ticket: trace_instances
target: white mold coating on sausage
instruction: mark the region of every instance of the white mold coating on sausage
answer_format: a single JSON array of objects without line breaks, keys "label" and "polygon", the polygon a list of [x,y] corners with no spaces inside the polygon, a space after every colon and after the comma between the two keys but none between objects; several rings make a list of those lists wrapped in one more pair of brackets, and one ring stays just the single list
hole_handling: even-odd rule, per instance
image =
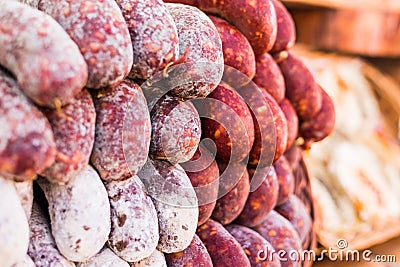
[{"label": "white mold coating on sausage", "polygon": [[59,183],[66,183],[85,168],[89,161],[94,142],[96,113],[92,98],[88,91],[84,89],[75,97],[73,102],[65,106],[61,110],[42,109],[50,123],[54,134],[57,152],[55,162],[49,167],[40,174],[46,177],[50,182]]},{"label": "white mold coating on sausage", "polygon": [[[179,41],[179,48],[180,56],[183,56],[188,48],[187,58],[184,63],[205,63],[202,65],[187,65],[186,75],[198,81],[184,85],[178,86],[171,92],[176,96],[187,98],[205,97],[218,85],[222,78],[224,67],[222,44],[219,34],[214,24],[206,14],[195,7],[181,4],[167,3],[166,5],[175,22],[177,28]],[[213,81],[211,84],[203,80]]]},{"label": "white mold coating on sausage", "polygon": [[55,156],[55,146],[54,137],[49,122],[45,117],[22,93],[14,80],[5,72],[0,69],[0,123],[1,127],[0,142],[0,172],[6,178],[18,181],[32,180],[35,174],[41,171],[53,163]]},{"label": "white mold coating on sausage", "polygon": [[111,231],[108,242],[108,246],[120,257],[126,261],[133,262],[141,260],[149,256],[156,248],[159,238],[159,232],[157,214],[153,203],[151,199],[144,190],[144,185],[136,175],[124,181],[113,181],[106,184],[108,194],[111,207]]},{"label": "white mold coating on sausage", "polygon": [[0,240],[3,245],[0,248],[1,267],[9,267],[18,262],[24,259],[28,249],[29,239],[29,227],[27,218],[21,205],[20,200],[14,186],[13,182],[0,177],[0,195],[2,196],[2,200],[0,203]]},{"label": "white mold coating on sausage", "polygon": [[132,44],[127,25],[117,4],[114,0],[105,0],[101,1],[95,0],[41,0],[38,4],[38,8],[53,17],[62,26],[72,39],[78,46],[87,64],[89,74],[86,87],[97,89],[107,86],[114,86],[121,82],[128,74],[131,68],[133,60]]},{"label": "white mold coating on sausage", "polygon": [[69,261],[63,256],[60,253],[57,248],[53,237],[51,233],[50,224],[46,216],[37,203],[33,203],[32,214],[29,222],[30,234],[30,239],[28,251],[28,254],[34,262],[34,267],[46,267],[50,266],[69,267],[74,267],[75,265],[73,262]]},{"label": "white mold coating on sausage", "polygon": [[129,77],[135,79],[141,79],[145,80],[149,78],[157,72],[163,69],[169,64],[173,63],[179,54],[179,43],[177,30],[175,24],[164,3],[160,0],[147,0],[143,1],[131,0],[116,0],[127,23],[133,46],[133,65]]},{"label": "white mold coating on sausage", "polygon": [[18,262],[11,266],[14,267],[36,267],[36,266],[32,259],[27,255],[25,255],[25,256],[22,260]]},{"label": "white mold coating on sausage", "polygon": [[129,264],[125,261],[120,258],[110,249],[106,247],[104,247],[100,252],[93,257],[88,260],[84,262],[77,263],[75,267],[129,267]]},{"label": "white mold coating on sausage", "polygon": [[33,202],[34,195],[33,194],[33,181],[28,181],[24,182],[14,182],[14,185],[18,195],[27,218],[29,221],[29,219],[31,215]]},{"label": "white mold coating on sausage", "polygon": [[167,265],[164,254],[158,250],[156,250],[148,257],[140,261],[131,263],[130,264],[131,267],[167,267]]},{"label": "white mold coating on sausage", "polygon": [[146,161],[151,137],[151,122],[146,100],[139,86],[130,80],[125,80],[120,84],[113,88],[107,88],[101,91],[94,97],[97,116],[96,121],[95,142],[91,157],[91,162],[99,172],[102,179],[106,181],[119,180],[124,180],[129,178],[136,174]]},{"label": "white mold coating on sausage", "polygon": [[183,168],[177,164],[173,165],[167,161],[155,160],[149,159],[138,174],[145,186],[152,199],[156,209],[158,217],[160,238],[158,244],[157,249],[166,253],[171,253],[181,251],[190,245],[196,230],[198,218],[198,201],[193,187]]},{"label": "white mold coating on sausage", "polygon": [[43,178],[38,180],[40,186],[43,190],[49,205],[49,211],[52,231],[57,247],[63,256],[72,261],[84,261],[98,253],[104,245],[108,238],[110,231],[110,207],[106,190],[99,176],[92,167],[87,166],[84,170],[64,185],[52,184],[48,182]]},{"label": "white mold coating on sausage", "polygon": [[0,28],[1,35],[0,42],[0,64],[14,74],[22,91],[37,104],[52,107],[69,103],[78,92],[82,89],[86,82],[88,76],[87,65],[78,47],[71,39],[61,26],[50,16],[27,5],[14,1],[0,0],[0,21],[2,22]]}]

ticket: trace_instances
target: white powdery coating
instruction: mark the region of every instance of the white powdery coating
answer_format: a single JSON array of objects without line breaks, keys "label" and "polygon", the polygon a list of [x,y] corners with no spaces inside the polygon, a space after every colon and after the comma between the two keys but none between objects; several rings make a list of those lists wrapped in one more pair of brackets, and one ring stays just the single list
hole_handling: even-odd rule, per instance
[{"label": "white powdery coating", "polygon": [[95,142],[91,157],[91,162],[99,172],[102,179],[107,181],[116,180],[125,180],[135,175],[146,162],[151,136],[151,122],[146,100],[139,86],[132,81],[126,80],[117,86],[100,91],[100,96],[95,97],[95,103],[97,115],[95,137]]},{"label": "white powdery coating", "polygon": [[106,247],[104,247],[100,252],[93,257],[91,258],[87,261],[79,263],[76,264],[76,267],[129,267],[129,264],[125,261],[118,257],[113,251]]},{"label": "white powdery coating", "polygon": [[132,262],[138,261],[147,257],[155,250],[159,239],[159,233],[157,213],[153,203],[150,198],[144,190],[144,186],[136,175],[124,181],[115,181],[105,184],[108,194],[111,207],[111,231],[108,242],[108,245],[118,256],[127,261]]},{"label": "white powdery coating", "polygon": [[86,86],[89,88],[99,88],[111,85],[115,85],[122,81],[128,74],[131,68],[133,60],[132,44],[127,25],[117,4],[114,0],[105,0],[101,1],[95,0],[40,0],[38,8],[50,15],[61,25],[78,46],[88,66],[89,76]]},{"label": "white powdery coating", "polygon": [[167,267],[167,265],[164,254],[158,250],[155,250],[149,257],[140,261],[131,263],[130,264],[131,267]]},{"label": "white powdery coating", "polygon": [[52,233],[58,248],[62,255],[72,261],[85,261],[99,252],[107,240],[110,232],[110,207],[106,190],[99,176],[92,167],[88,166],[65,185],[51,184],[44,179],[39,179],[38,181],[45,194],[46,198],[49,203],[49,211],[51,223]]},{"label": "white powdery coating", "polygon": [[171,253],[181,251],[188,247],[196,231],[198,218],[198,201],[193,187],[188,177],[182,167],[177,164],[173,165],[166,161],[154,160],[149,159],[138,174],[145,185],[147,190],[151,197],[156,208],[158,217],[160,238],[158,244],[157,249],[166,253]]},{"label": "white powdery coating", "polygon": [[77,46],[68,35],[56,21],[48,15],[33,8],[27,5],[12,1],[0,0],[0,17],[2,33],[0,40],[0,64],[11,71],[17,78],[19,85],[26,95],[35,101],[38,105],[54,106],[55,99],[60,100],[62,104],[68,103],[82,88],[85,84],[87,79],[87,66]]},{"label": "white powdery coating", "polygon": [[9,267],[18,262],[24,259],[27,252],[29,240],[29,227],[27,218],[22,207],[13,183],[0,177],[0,195],[2,196],[2,200],[0,203],[0,241],[2,245],[0,248],[1,267]]},{"label": "white powdery coating", "polygon": [[65,106],[61,110],[45,109],[42,110],[49,121],[53,131],[57,150],[55,162],[43,172],[41,174],[51,182],[58,183],[66,183],[85,168],[89,161],[94,142],[96,113],[92,98],[88,91],[84,89],[75,97],[73,102]]},{"label": "white powdery coating", "polygon": [[11,266],[14,267],[37,267],[31,258],[27,255],[25,255],[24,259],[23,259],[17,263]]},{"label": "white powdery coating", "polygon": [[160,0],[147,0],[143,1],[131,0],[116,0],[119,6],[127,23],[133,46],[133,65],[129,76],[134,79],[148,79],[157,72],[163,69],[169,62],[174,62],[179,53],[179,43],[177,30],[175,24],[164,3]]},{"label": "white powdery coating", "polygon": [[[0,126],[0,164],[4,171],[10,172],[11,176],[17,172],[18,175],[26,175],[31,176],[47,167],[54,160],[55,150],[55,146],[53,134],[50,125],[45,117],[23,94],[19,89],[15,81],[0,69]],[[1,155],[15,142],[19,142],[20,147],[24,147],[24,151],[18,150],[19,155]],[[18,160],[25,161],[33,155],[27,155],[30,153],[36,153],[34,160],[29,159],[30,164],[22,167],[17,166]],[[11,177],[15,180],[19,180],[19,177]],[[35,136],[32,138],[27,138],[31,136]]]},{"label": "white powdery coating", "polygon": [[199,114],[191,102],[184,102],[177,100],[167,94],[161,101],[156,104],[151,113],[152,127],[152,137],[150,145],[150,154],[156,158],[164,158],[173,163],[178,163],[185,162],[191,159],[195,152],[200,141],[201,135],[201,124]]},{"label": "white powdery coating", "polygon": [[14,185],[25,213],[28,221],[31,215],[33,202],[34,195],[33,194],[33,181],[28,181],[24,182],[15,182]]},{"label": "white powdery coating", "polygon": [[175,22],[178,31],[180,56],[184,55],[187,48],[190,49],[185,63],[215,63],[208,66],[208,71],[198,70],[193,73],[188,74],[192,76],[197,76],[197,72],[202,72],[208,79],[217,81],[216,83],[210,84],[202,82],[187,85],[186,87],[175,89],[176,93],[180,96],[193,99],[194,95],[201,96],[207,96],[218,84],[222,78],[224,67],[224,63],[222,46],[222,42],[219,34],[214,24],[206,14],[195,7],[181,4],[167,3],[166,5]]},{"label": "white powdery coating", "polygon": [[52,237],[50,226],[47,219],[38,205],[34,202],[32,209],[32,215],[29,222],[30,232],[30,240],[29,245],[28,254],[34,262],[34,266],[39,267],[57,266],[62,267],[73,267],[76,265],[74,263],[69,261],[63,257],[57,249],[53,236]]}]

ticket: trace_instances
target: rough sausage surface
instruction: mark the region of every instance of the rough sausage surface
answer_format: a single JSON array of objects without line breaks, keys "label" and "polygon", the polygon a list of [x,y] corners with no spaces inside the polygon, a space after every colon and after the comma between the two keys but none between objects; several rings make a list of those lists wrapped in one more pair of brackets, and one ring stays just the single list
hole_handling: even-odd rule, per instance
[{"label": "rough sausage surface", "polygon": [[195,262],[195,266],[208,267],[213,267],[212,261],[210,256],[206,248],[200,239],[197,235],[195,235],[189,246],[184,250],[180,252],[168,254],[165,254],[167,265],[169,267],[194,266],[193,265]]},{"label": "rough sausage surface", "polygon": [[120,258],[109,249],[110,248],[104,247],[100,252],[93,257],[91,258],[87,261],[79,263],[76,264],[76,267],[129,267],[129,264],[125,261]]},{"label": "rough sausage surface", "polygon": [[84,86],[88,78],[87,66],[77,46],[59,24],[52,18],[44,13],[26,5],[14,1],[0,0],[0,21],[2,22],[0,28],[0,48],[0,64],[12,72],[18,81],[18,84],[23,92],[37,104],[53,107],[62,105],[68,103],[73,100],[73,96],[77,94]]},{"label": "rough sausage surface", "polygon": [[17,181],[32,180],[35,174],[42,171],[53,163],[55,158],[55,143],[53,134],[49,122],[45,117],[22,93],[19,89],[15,81],[0,69],[0,123],[1,127],[0,142],[0,173]]},{"label": "rough sausage surface", "polygon": [[99,176],[92,167],[88,166],[65,185],[52,184],[43,178],[38,180],[40,186],[44,192],[49,205],[49,211],[51,223],[51,228],[57,247],[63,256],[72,261],[84,261],[97,254],[101,249],[107,240],[110,230],[110,206],[106,190]]},{"label": "rough sausage surface", "polygon": [[167,267],[167,265],[164,254],[158,250],[155,250],[150,256],[145,259],[142,260],[137,262],[131,263],[130,264],[131,267]]},{"label": "rough sausage surface", "polygon": [[203,138],[209,138],[214,141],[217,151],[217,157],[220,161],[229,162],[238,162],[244,160],[248,155],[252,147],[254,140],[254,125],[251,113],[245,101],[234,88],[223,82],[221,82],[215,90],[204,101],[196,101],[195,104],[201,117]]},{"label": "rough sausage surface", "polygon": [[130,39],[128,28],[121,11],[115,1],[111,0],[105,0],[101,1],[93,0],[60,0],[56,1],[48,0],[40,0],[38,3],[38,8],[52,17],[58,22],[69,35],[72,40],[76,43],[88,66],[88,79],[85,87],[97,89],[108,86],[115,86],[127,76],[131,68],[133,60],[132,43]]},{"label": "rough sausage surface", "polygon": [[40,174],[44,176],[50,181],[56,183],[66,183],[86,167],[89,161],[94,142],[96,114],[92,98],[87,90],[83,90],[75,97],[73,102],[65,106],[59,110],[43,109],[43,111],[49,121],[53,131],[56,145],[56,157],[55,162]]},{"label": "rough sausage surface", "polygon": [[59,252],[53,237],[51,233],[50,224],[44,213],[38,205],[39,204],[33,203],[32,215],[29,222],[30,232],[30,240],[29,245],[28,254],[33,260],[36,267],[60,266],[61,267],[74,267],[75,265],[73,262],[69,261],[63,256]]},{"label": "rough sausage surface", "polygon": [[96,120],[95,141],[91,157],[91,162],[100,174],[101,178],[106,181],[119,180],[124,180],[129,178],[136,174],[146,161],[151,137],[151,122],[146,100],[141,90],[138,85],[131,81],[126,80],[119,85],[113,88],[107,88],[95,93],[94,99],[97,116]]},{"label": "rough sausage surface", "polygon": [[[222,42],[222,46],[225,65],[231,66],[242,73],[247,76],[247,81],[252,79],[255,75],[256,69],[255,57],[254,52],[250,44],[244,35],[235,27],[225,20],[221,18],[214,16],[209,15],[210,18],[216,27],[219,33]],[[233,80],[229,80],[229,73],[224,73],[224,80],[229,84],[233,83],[238,84],[238,81]],[[245,79],[242,83],[246,83]]]},{"label": "rough sausage surface", "polygon": [[272,47],[275,41],[277,32],[277,24],[276,13],[273,5],[270,0],[252,1],[243,0],[229,1],[201,0],[167,0],[166,2],[180,3],[195,6],[206,12],[218,15],[224,18],[238,28],[247,38],[251,44],[255,53],[260,54],[268,52]]},{"label": "rough sausage surface", "polygon": [[136,175],[124,181],[113,181],[106,184],[106,187],[111,207],[111,232],[108,241],[108,245],[118,256],[127,261],[134,262],[141,260],[149,256],[155,250],[158,243],[159,235],[158,220],[156,210],[152,201],[144,190],[144,186]]},{"label": "rough sausage surface", "polygon": [[190,101],[181,101],[176,99],[169,95],[165,95],[157,101],[150,112],[152,127],[152,134],[149,153],[152,158],[168,160],[172,163],[179,163],[187,161],[194,155],[200,141],[201,133],[201,126],[199,114],[193,105]]},{"label": "rough sausage surface", "polygon": [[249,259],[247,257],[245,252],[235,238],[219,223],[210,219],[202,225],[197,229],[196,233],[204,244],[211,257],[212,261],[214,267],[230,267],[234,266],[249,267],[251,266]]},{"label": "rough sausage surface", "polygon": [[256,73],[253,80],[261,89],[265,90],[279,103],[284,99],[285,95],[285,83],[283,75],[274,59],[269,53],[266,53],[261,55],[256,58]]},{"label": "rough sausage surface", "polygon": [[[221,39],[215,26],[211,20],[203,12],[196,8],[188,5],[166,3],[166,5],[175,22],[177,29],[179,41],[179,54],[186,57],[184,62],[185,64],[184,76],[189,78],[190,82],[175,87],[171,92],[174,96],[185,98],[205,97],[214,90],[222,78],[223,72],[223,66],[224,62]],[[192,65],[192,64],[200,63],[200,65]]]},{"label": "rough sausage surface", "polygon": [[188,247],[195,233],[198,220],[198,201],[194,190],[189,178],[182,167],[177,164],[174,165],[166,161],[156,160],[149,159],[140,171],[138,175],[143,182],[148,192],[152,199],[157,211],[159,226],[159,233],[160,237],[157,248],[159,250],[166,253],[171,253],[180,251]]},{"label": "rough sausage surface", "polygon": [[116,0],[127,23],[133,47],[133,65],[129,75],[129,78],[146,80],[159,71],[162,70],[170,64],[174,62],[179,54],[179,43],[177,30],[174,21],[163,2],[159,0],[133,1],[135,0]]}]

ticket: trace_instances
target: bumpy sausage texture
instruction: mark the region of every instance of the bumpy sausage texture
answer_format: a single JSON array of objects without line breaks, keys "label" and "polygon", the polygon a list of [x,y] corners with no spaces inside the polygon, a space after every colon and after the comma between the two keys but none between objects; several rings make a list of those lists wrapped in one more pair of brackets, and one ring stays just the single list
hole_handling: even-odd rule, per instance
[{"label": "bumpy sausage texture", "polygon": [[202,224],[210,218],[218,197],[219,181],[219,170],[218,165],[211,152],[207,150],[201,142],[193,157],[187,162],[181,164],[189,178],[195,190],[198,200],[199,208],[198,206],[199,212],[198,225]]},{"label": "bumpy sausage texture", "polygon": [[237,240],[219,223],[210,219],[202,225],[197,229],[196,233],[204,244],[211,257],[212,261],[214,267],[230,267],[234,266],[249,267],[251,266],[250,262],[241,246]]},{"label": "bumpy sausage texture", "polygon": [[161,251],[167,253],[171,253],[181,251],[188,247],[195,233],[198,220],[198,201],[193,187],[190,182],[189,178],[182,167],[177,164],[173,165],[167,161],[155,160],[149,159],[140,171],[138,175],[143,182],[148,192],[152,199],[157,211],[159,226],[159,233],[160,237],[157,248]]},{"label": "bumpy sausage texture", "polygon": [[209,15],[210,18],[216,27],[219,33],[222,42],[222,46],[225,66],[226,65],[230,66],[244,75],[241,79],[237,80],[237,76],[233,73],[231,73],[229,68],[225,68],[223,80],[235,87],[234,85],[241,85],[245,84],[254,77],[256,70],[255,56],[252,47],[246,38],[238,29],[222,18]]},{"label": "bumpy sausage texture", "polygon": [[63,267],[73,267],[76,265],[72,262],[67,260],[58,250],[55,242],[53,237],[51,233],[50,225],[44,213],[36,202],[35,204],[34,202],[32,210],[32,215],[29,222],[30,234],[30,240],[29,245],[28,254],[32,259],[36,267],[60,266]]},{"label": "bumpy sausage texture", "polygon": [[105,0],[101,1],[93,0],[60,0],[56,1],[50,0],[41,0],[37,1],[27,0],[18,0],[30,4],[54,18],[69,35],[72,40],[76,43],[87,64],[88,70],[88,76],[86,87],[96,89],[108,86],[114,86],[121,82],[128,74],[132,66],[133,58],[133,50],[128,28],[121,11],[115,1],[111,0]]},{"label": "bumpy sausage texture", "polygon": [[197,235],[195,235],[189,246],[184,250],[180,252],[168,254],[165,254],[166,261],[168,267],[172,267],[191,266],[194,262],[196,266],[209,267],[213,267],[212,261],[210,256],[206,248],[200,239]]},{"label": "bumpy sausage texture", "polygon": [[167,265],[165,257],[163,253],[158,250],[156,250],[148,257],[140,261],[131,263],[130,264],[131,267],[167,267]]},{"label": "bumpy sausage texture", "polygon": [[242,211],[246,203],[246,201],[249,195],[250,186],[249,175],[245,164],[241,162],[237,163],[229,163],[227,164],[219,162],[219,166],[221,177],[219,185],[219,196],[222,196],[217,201],[211,217],[224,225],[228,224],[238,217]]},{"label": "bumpy sausage texture", "polygon": [[126,80],[117,86],[112,88],[106,88],[98,92],[95,92],[94,99],[97,116],[96,120],[95,141],[91,157],[91,162],[95,167],[103,180],[107,181],[120,180],[125,180],[136,174],[146,161],[151,137],[151,122],[146,100],[139,86],[132,81]]},{"label": "bumpy sausage texture", "polygon": [[54,19],[42,12],[34,9],[30,6],[13,1],[0,0],[0,21],[2,22],[0,28],[0,64],[12,72],[18,81],[18,84],[23,92],[37,104],[52,107],[63,105],[72,101],[74,96],[83,88],[86,83],[88,75],[87,66],[77,46],[63,29]]},{"label": "bumpy sausage texture", "polygon": [[2,128],[0,139],[0,173],[16,181],[32,180],[35,174],[42,171],[54,162],[56,150],[55,145],[54,136],[49,123],[45,117],[22,93],[13,79],[0,69],[0,124]]},{"label": "bumpy sausage texture", "polygon": [[179,54],[179,43],[177,30],[174,22],[164,3],[160,0],[147,0],[143,1],[129,0],[116,0],[127,23],[133,47],[133,65],[129,75],[130,78],[137,79],[146,80],[159,71],[167,67],[175,61]]},{"label": "bumpy sausage texture", "polygon": [[277,202],[278,197],[279,187],[277,176],[274,167],[267,167],[255,169],[250,167],[248,170],[250,179],[254,179],[263,181],[261,183],[255,191],[250,192],[245,205],[240,215],[236,220],[239,224],[244,225],[250,227],[254,226],[260,223],[265,219],[268,214],[275,206]]},{"label": "bumpy sausage texture", "polygon": [[44,170],[41,175],[46,177],[50,182],[59,183],[66,183],[86,167],[89,161],[94,142],[96,114],[92,98],[87,90],[83,90],[75,97],[73,102],[65,106],[61,110],[41,109],[49,121],[53,131],[56,145],[56,155],[55,162],[49,167]]},{"label": "bumpy sausage texture", "polygon": [[127,261],[134,262],[141,260],[149,256],[155,250],[158,243],[159,235],[159,230],[156,210],[152,201],[144,190],[144,186],[136,175],[124,181],[113,181],[106,184],[106,187],[111,207],[111,232],[109,236],[108,245],[118,256]]},{"label": "bumpy sausage texture", "polygon": [[[215,26],[208,16],[195,7],[179,4],[172,4],[168,3],[166,5],[176,24],[178,33],[180,56],[184,57],[184,63],[182,71],[182,77],[179,82],[184,84],[176,84],[177,86],[171,90],[171,94],[178,97],[187,98],[205,97],[217,86],[221,79],[223,74],[223,66],[224,62],[221,39]],[[187,84],[181,81],[188,80]],[[179,77],[177,74],[171,74],[174,76]]]},{"label": "bumpy sausage texture", "polygon": [[181,163],[189,160],[194,154],[200,141],[201,133],[201,125],[199,115],[192,103],[189,101],[180,101],[169,95],[165,95],[158,100],[150,112],[152,127],[152,134],[149,153],[152,158],[159,159],[164,159],[174,163]]},{"label": "bumpy sausage texture", "polygon": [[51,223],[51,228],[57,247],[63,256],[72,261],[84,261],[97,254],[104,245],[108,238],[110,231],[110,206],[106,190],[99,176],[92,167],[88,166],[65,185],[52,184],[42,178],[38,180],[40,186],[44,192],[49,205],[49,211]]},{"label": "bumpy sausage texture", "polygon": [[246,0],[228,1],[202,0],[167,0],[166,2],[180,3],[195,6],[206,12],[218,15],[224,18],[235,26],[246,36],[253,48],[256,55],[268,52],[272,47],[276,39],[277,31],[277,21],[275,9],[271,1],[269,0],[250,1]]},{"label": "bumpy sausage texture", "polygon": [[217,149],[217,157],[220,161],[229,162],[239,162],[245,159],[248,155],[252,147],[254,140],[254,125],[251,113],[245,101],[239,93],[225,82],[221,82],[215,90],[205,100],[193,102],[198,110],[201,117],[203,137],[213,140]]}]

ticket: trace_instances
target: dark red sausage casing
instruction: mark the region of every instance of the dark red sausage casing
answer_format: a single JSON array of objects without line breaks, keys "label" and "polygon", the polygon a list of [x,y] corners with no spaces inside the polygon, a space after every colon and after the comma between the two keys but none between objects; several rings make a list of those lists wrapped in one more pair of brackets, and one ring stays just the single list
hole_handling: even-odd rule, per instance
[{"label": "dark red sausage casing", "polygon": [[109,181],[114,180],[125,180],[135,175],[146,162],[149,149],[151,134],[151,122],[146,100],[139,86],[132,81],[126,80],[114,88],[106,88],[94,93],[94,99],[97,116],[96,121],[95,142],[91,157],[91,162],[95,167],[103,180]]},{"label": "dark red sausage casing", "polygon": [[40,174],[46,177],[50,182],[59,183],[65,183],[85,168],[89,161],[94,142],[96,113],[92,98],[87,90],[83,90],[75,97],[73,102],[65,106],[61,110],[43,109],[44,113],[48,119],[52,128],[54,134],[57,152],[55,162]]},{"label": "dark red sausage casing", "polygon": [[251,266],[250,262],[241,246],[237,240],[219,223],[210,219],[202,225],[198,227],[196,233],[202,241],[206,247],[211,257],[212,261],[214,267],[230,267],[234,266],[249,267]]},{"label": "dark red sausage casing", "polygon": [[0,136],[0,172],[3,176],[13,179],[17,181],[32,180],[37,173],[41,172],[55,162],[56,148],[53,132],[49,123],[45,116],[22,94],[16,82],[10,76],[0,69],[0,124],[2,128],[2,133]]}]

